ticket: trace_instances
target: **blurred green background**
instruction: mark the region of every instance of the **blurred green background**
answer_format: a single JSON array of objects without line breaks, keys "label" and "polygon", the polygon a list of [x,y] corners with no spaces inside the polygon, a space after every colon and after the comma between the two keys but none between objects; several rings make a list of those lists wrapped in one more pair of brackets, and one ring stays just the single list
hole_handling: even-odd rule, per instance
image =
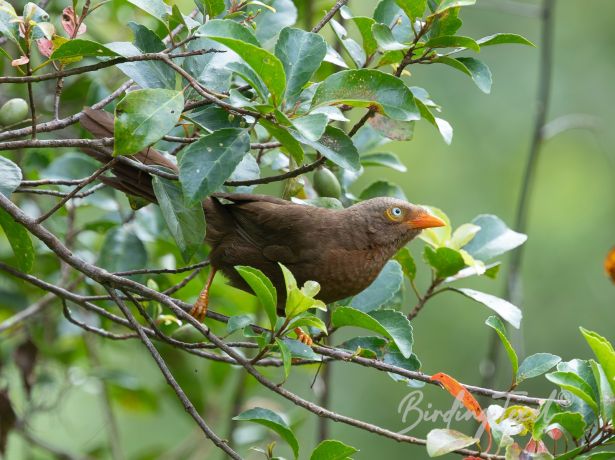
[{"label": "blurred green background", "polygon": [[[615,3],[608,0],[558,0],[555,9],[554,67],[548,121],[567,114],[587,114],[597,118],[596,130],[570,130],[546,142],[541,153],[529,207],[529,226],[523,266],[523,319],[521,331],[513,336],[520,356],[549,351],[566,359],[590,357],[590,352],[578,330],[578,325],[594,330],[615,342],[615,286],[604,274],[603,260],[615,241],[615,129],[614,57],[615,43]],[[383,176],[403,187],[410,201],[440,207],[451,217],[454,226],[470,221],[479,213],[493,213],[512,224],[529,147],[536,108],[539,49],[517,46],[487,48],[480,55],[493,71],[494,82],[491,95],[483,95],[468,78],[445,66],[413,66],[411,84],[423,87],[445,108],[442,114],[455,129],[452,146],[447,146],[429,124],[418,123],[414,141],[390,144],[386,149],[396,152],[408,168],[407,174],[371,168],[354,187],[356,194],[372,181]],[[122,448],[129,459],[166,458],[221,458],[195,429],[194,423],[168,389],[147,353],[136,343],[93,340],[105,368],[116,369],[136,387],[167,395],[148,405],[126,395],[113,406],[117,416]],[[460,296],[446,294],[433,299],[414,322],[415,349],[426,373],[447,372],[466,384],[481,384],[480,368],[489,344],[490,330],[483,324],[490,311]],[[106,426],[98,381],[77,366],[69,371],[71,388],[63,393],[53,410],[37,414],[28,421],[33,433],[73,452],[92,451],[106,442]],[[416,420],[413,412],[404,424],[398,407],[402,398],[415,389],[391,380],[386,374],[344,363],[334,363],[331,400],[333,410],[397,431]],[[206,418],[223,436],[227,429],[230,400],[241,374],[236,370],[185,358],[167,349],[166,358],[180,371],[193,376],[191,394],[200,396]],[[461,34],[476,38],[498,32],[520,33],[539,45],[539,18],[515,14],[504,1],[483,0],[475,7],[463,9]],[[427,458],[424,448],[401,444],[331,422],[331,436],[360,449],[355,459],[394,458]],[[264,391],[250,377],[242,383],[251,392],[245,406],[264,405],[286,411],[297,426],[304,455],[316,444],[315,417]],[[100,39],[119,40],[128,33],[124,24],[134,16],[133,9],[116,0],[87,25]],[[311,367],[294,371],[288,388],[314,400],[317,391],[309,388],[317,368]],[[17,436],[10,437],[8,459],[49,458]],[[452,399],[442,391],[429,386],[420,405],[423,410],[449,410]],[[237,294],[237,299],[219,298],[222,288],[214,286],[212,309],[229,312],[234,301],[253,302],[248,296]],[[505,259],[498,281],[482,280],[473,283],[486,292],[502,295],[507,264]],[[553,387],[541,378],[526,382],[519,390],[546,397]],[[507,361],[500,362],[496,388],[505,389],[511,378]],[[443,420],[424,422],[409,434],[423,437],[430,429],[444,425]],[[239,441],[253,442],[261,431],[245,427],[238,430]],[[350,1],[354,12],[373,10],[373,0]],[[421,242],[410,245],[414,257],[421,258]],[[43,392],[35,396],[44,403],[56,397]],[[178,2],[186,13],[192,5],[187,1]],[[407,292],[405,302],[409,310],[414,298]],[[318,13],[329,4],[318,2]],[[280,454],[289,453],[281,442]],[[63,7],[52,1],[53,10]]]}]

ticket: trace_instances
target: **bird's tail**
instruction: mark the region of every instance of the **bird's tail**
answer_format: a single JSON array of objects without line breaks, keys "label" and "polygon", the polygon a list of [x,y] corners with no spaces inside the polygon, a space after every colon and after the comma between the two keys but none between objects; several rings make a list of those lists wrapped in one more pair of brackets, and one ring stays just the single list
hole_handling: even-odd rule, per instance
[{"label": "bird's tail", "polygon": [[[153,189],[151,175],[132,165],[118,160],[111,169],[115,177],[101,177],[102,182],[129,195],[137,196],[151,202],[157,202]],[[114,120],[113,115],[105,111],[85,108],[84,113],[80,120],[81,126],[97,138],[103,138],[114,137]],[[158,151],[152,148],[148,148],[130,157],[130,158],[146,165],[163,167],[177,173],[177,166]],[[107,163],[113,159],[112,153],[107,149],[83,148],[84,153],[102,163]]]}]

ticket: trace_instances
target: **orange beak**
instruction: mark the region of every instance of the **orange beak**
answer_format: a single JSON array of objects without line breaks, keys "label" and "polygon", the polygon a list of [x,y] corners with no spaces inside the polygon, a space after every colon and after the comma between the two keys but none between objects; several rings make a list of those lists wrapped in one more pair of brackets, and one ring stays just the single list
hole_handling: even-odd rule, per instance
[{"label": "orange beak", "polygon": [[408,222],[411,228],[420,230],[429,228],[440,227],[447,225],[443,220],[431,214],[425,212],[420,214],[416,217],[412,219]]}]

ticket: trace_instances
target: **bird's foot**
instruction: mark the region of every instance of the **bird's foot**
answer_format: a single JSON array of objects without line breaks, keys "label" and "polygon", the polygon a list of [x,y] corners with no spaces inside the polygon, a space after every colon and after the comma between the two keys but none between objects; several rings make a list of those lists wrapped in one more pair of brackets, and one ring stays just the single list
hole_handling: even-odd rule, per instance
[{"label": "bird's foot", "polygon": [[300,327],[295,327],[294,331],[297,336],[297,340],[298,340],[302,343],[310,347],[313,345],[313,340],[310,336],[310,335],[303,331]]},{"label": "bird's foot", "polygon": [[202,323],[205,318],[207,313],[209,300],[209,296],[208,289],[203,289],[195,303],[189,313],[192,316],[200,322]]}]

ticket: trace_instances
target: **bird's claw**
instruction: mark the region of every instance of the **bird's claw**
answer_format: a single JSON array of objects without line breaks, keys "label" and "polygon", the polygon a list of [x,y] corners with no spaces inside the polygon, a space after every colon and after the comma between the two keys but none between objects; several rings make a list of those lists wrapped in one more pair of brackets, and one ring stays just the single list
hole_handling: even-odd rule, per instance
[{"label": "bird's claw", "polygon": [[310,336],[310,335],[305,332],[299,327],[298,327],[294,329],[294,331],[297,336],[297,340],[298,340],[302,343],[310,347],[313,345],[313,340]]},{"label": "bird's claw", "polygon": [[203,322],[206,316],[208,308],[208,292],[204,290],[199,296],[189,313],[192,316],[200,322]]}]

